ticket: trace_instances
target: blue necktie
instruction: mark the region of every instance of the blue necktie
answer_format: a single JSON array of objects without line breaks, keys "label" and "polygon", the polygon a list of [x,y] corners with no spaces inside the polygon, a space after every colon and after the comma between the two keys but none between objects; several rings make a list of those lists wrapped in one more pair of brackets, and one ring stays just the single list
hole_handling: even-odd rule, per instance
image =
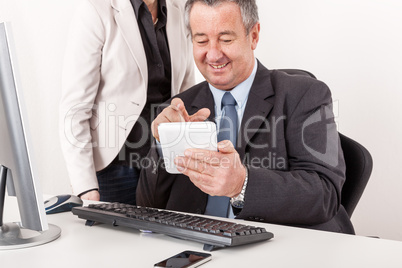
[{"label": "blue necktie", "polygon": [[[235,107],[236,101],[230,92],[226,92],[222,99],[222,113],[223,117],[221,117],[220,126],[218,136],[218,142],[224,140],[230,140],[236,147],[238,124],[238,119],[237,112]],[[225,196],[208,196],[208,200],[206,209],[205,214],[208,215],[224,217],[228,217],[229,211],[229,202],[230,198]]]}]

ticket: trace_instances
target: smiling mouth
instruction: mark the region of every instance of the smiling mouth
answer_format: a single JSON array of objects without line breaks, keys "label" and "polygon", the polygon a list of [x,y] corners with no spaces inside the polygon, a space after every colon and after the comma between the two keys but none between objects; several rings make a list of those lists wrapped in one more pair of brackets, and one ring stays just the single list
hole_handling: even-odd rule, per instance
[{"label": "smiling mouth", "polygon": [[218,65],[209,65],[215,69],[219,69],[223,68],[229,64],[230,63],[224,63],[226,64]]}]

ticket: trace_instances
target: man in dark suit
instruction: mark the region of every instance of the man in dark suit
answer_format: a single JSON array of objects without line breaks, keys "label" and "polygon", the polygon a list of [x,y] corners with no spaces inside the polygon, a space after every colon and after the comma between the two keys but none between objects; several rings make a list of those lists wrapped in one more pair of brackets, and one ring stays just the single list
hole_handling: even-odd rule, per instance
[{"label": "man in dark suit", "polygon": [[216,208],[216,197],[222,198],[219,202],[228,204],[227,214],[220,215],[259,221],[353,234],[353,227],[340,199],[342,186],[345,180],[345,164],[332,111],[330,90],[324,83],[309,77],[288,75],[282,72],[267,70],[253,55],[259,39],[260,26],[255,1],[245,0],[188,0],[186,5],[187,21],[192,34],[194,57],[198,68],[206,80],[171,100],[170,105],[161,111],[152,126],[154,138],[159,141],[158,125],[167,122],[213,120],[219,127],[229,110],[223,100],[229,91],[238,115],[231,124],[236,130],[235,139],[218,142],[218,152],[196,149],[186,150],[185,156],[176,158],[175,163],[181,175],[168,174],[160,163],[161,156],[155,145],[147,155],[154,165],[143,170],[137,190],[137,204],[186,212],[215,215],[211,208]]}]

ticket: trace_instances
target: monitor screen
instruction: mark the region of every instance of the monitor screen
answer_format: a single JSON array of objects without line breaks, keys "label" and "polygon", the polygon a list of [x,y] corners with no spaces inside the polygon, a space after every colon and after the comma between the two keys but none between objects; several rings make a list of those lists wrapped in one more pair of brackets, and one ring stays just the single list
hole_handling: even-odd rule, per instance
[{"label": "monitor screen", "polygon": [[[31,239],[16,242],[16,238],[12,241],[7,241],[11,235],[5,233],[16,228],[23,228],[40,232],[37,236],[48,236],[49,225],[47,221],[39,179],[35,177],[36,174],[35,169],[32,145],[29,140],[28,124],[26,114],[24,109],[22,92],[19,84],[17,68],[10,23],[0,23],[0,178],[2,187],[0,187],[0,223],[1,227],[0,236],[0,248],[7,247],[10,242],[14,248],[15,243],[19,243],[26,246],[32,243]],[[17,197],[21,221],[18,225],[18,227],[14,225],[8,226],[2,222],[2,215],[4,207],[4,185],[7,184],[7,193]],[[35,239],[34,245],[38,244],[39,239]]]}]

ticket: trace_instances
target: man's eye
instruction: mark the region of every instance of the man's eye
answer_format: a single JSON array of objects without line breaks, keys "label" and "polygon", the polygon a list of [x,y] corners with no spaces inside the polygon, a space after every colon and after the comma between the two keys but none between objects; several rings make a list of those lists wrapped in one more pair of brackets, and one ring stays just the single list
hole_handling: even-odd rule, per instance
[{"label": "man's eye", "polygon": [[225,43],[229,43],[233,41],[230,39],[223,39],[222,42]]},{"label": "man's eye", "polygon": [[200,45],[205,44],[209,41],[205,40],[195,40],[196,43]]}]

